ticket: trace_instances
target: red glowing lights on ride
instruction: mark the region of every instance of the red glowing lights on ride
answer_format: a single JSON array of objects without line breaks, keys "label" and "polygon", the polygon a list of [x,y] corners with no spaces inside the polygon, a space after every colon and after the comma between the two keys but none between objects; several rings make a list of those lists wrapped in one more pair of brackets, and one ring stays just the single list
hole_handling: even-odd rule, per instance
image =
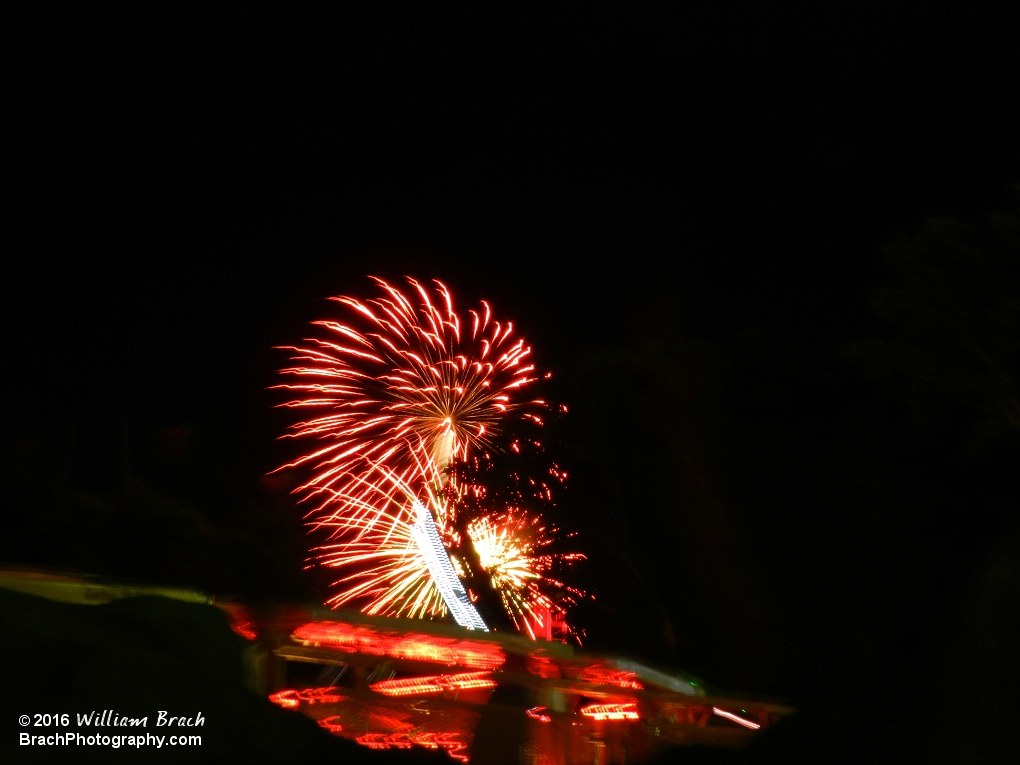
[{"label": "red glowing lights on ride", "polygon": [[214,602],[227,616],[231,630],[236,634],[250,641],[254,641],[258,639],[257,627],[248,608],[240,604],[228,601],[222,602]]},{"label": "red glowing lights on ride", "polygon": [[464,762],[468,761],[467,751],[469,742],[465,738],[464,734],[457,732],[406,732],[388,734],[374,733],[365,734],[356,738],[357,743],[376,749],[385,749],[392,748],[409,749],[416,745],[431,749],[443,749],[450,757]]},{"label": "red glowing lights on ride", "polygon": [[636,703],[608,703],[604,704],[592,704],[584,706],[580,710],[581,714],[592,719],[600,721],[635,720],[639,719]]},{"label": "red glowing lights on ride", "polygon": [[461,666],[481,670],[494,670],[503,664],[505,657],[500,647],[496,644],[479,641],[414,634],[397,635],[384,633],[368,627],[356,626],[340,622],[323,621],[304,624],[293,632],[293,638],[306,644],[322,645],[345,651],[444,664],[450,666]]},{"label": "red glowing lights on ride", "polygon": [[546,679],[561,677],[561,672],[558,664],[546,656],[538,655],[529,655],[527,658],[527,668],[530,673]]},{"label": "red glowing lights on ride", "polygon": [[386,695],[397,696],[416,695],[440,693],[450,690],[462,690],[492,688],[496,686],[496,682],[487,671],[457,674],[430,676],[381,681],[368,686],[374,691]]},{"label": "red glowing lights on ride", "polygon": [[599,685],[609,685],[640,690],[644,687],[636,678],[636,674],[632,672],[613,669],[603,665],[593,665],[584,669],[578,674],[577,679],[583,682]]},{"label": "red glowing lights on ride", "polygon": [[335,687],[323,687],[300,690],[285,690],[274,693],[269,696],[269,700],[285,708],[298,708],[301,704],[334,703],[340,702],[344,697],[338,694]]},{"label": "red glowing lights on ride", "polygon": [[343,726],[339,723],[340,717],[339,715],[334,715],[318,721],[319,725],[331,733],[336,734],[343,730]]},{"label": "red glowing lights on ride", "polygon": [[258,639],[258,633],[254,628],[254,624],[251,622],[245,621],[247,622],[231,623],[231,627],[232,631],[250,641],[254,641]]}]

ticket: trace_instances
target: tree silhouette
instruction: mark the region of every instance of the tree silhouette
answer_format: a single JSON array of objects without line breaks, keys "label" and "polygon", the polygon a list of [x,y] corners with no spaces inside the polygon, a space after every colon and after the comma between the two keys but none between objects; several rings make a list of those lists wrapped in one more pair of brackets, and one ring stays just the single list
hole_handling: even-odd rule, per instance
[{"label": "tree silhouette", "polygon": [[848,355],[868,377],[895,379],[914,419],[923,423],[951,407],[965,412],[971,426],[970,450],[979,449],[995,438],[1020,435],[1020,401],[1018,379],[1020,355],[1020,190],[1017,186],[1017,210],[990,214],[976,224],[952,218],[927,219],[916,232],[899,238],[884,250],[887,262],[896,273],[899,281],[873,293],[873,308],[892,330],[883,337],[875,337],[848,345]]}]

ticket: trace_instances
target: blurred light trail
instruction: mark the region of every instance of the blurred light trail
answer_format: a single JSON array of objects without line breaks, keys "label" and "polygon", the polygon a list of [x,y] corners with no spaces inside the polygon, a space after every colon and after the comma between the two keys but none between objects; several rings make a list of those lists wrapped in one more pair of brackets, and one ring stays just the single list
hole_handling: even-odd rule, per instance
[{"label": "blurred light trail", "polygon": [[456,674],[428,676],[380,681],[369,686],[375,692],[391,696],[425,695],[443,692],[449,690],[463,690],[493,688],[497,685],[489,672],[472,672]]},{"label": "blurred light trail", "polygon": [[759,729],[761,726],[758,724],[741,717],[733,713],[721,709],[717,707],[712,707],[713,713],[726,719],[731,720],[744,727],[755,730]]},{"label": "blurred light trail", "polygon": [[582,715],[598,720],[610,720],[614,721],[623,720],[634,720],[639,719],[636,703],[606,703],[602,704],[592,704],[582,707],[580,711]]},{"label": "blurred light trail", "polygon": [[356,626],[340,622],[311,622],[298,627],[293,634],[294,639],[305,644],[330,646],[343,651],[444,664],[450,666],[462,666],[475,669],[493,670],[499,667],[505,662],[505,656],[499,644],[486,642],[417,634],[392,635],[364,626]]}]

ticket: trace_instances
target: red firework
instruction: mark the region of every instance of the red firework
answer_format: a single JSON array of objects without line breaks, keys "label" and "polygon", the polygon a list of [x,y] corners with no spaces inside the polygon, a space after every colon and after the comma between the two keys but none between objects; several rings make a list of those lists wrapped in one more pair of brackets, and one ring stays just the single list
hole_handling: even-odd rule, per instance
[{"label": "red firework", "polygon": [[[496,321],[487,302],[459,316],[449,290],[437,280],[432,291],[410,277],[408,295],[380,279],[373,279],[383,294],[373,299],[331,298],[346,308],[347,320],[313,322],[323,331],[300,346],[290,346],[292,365],[281,372],[294,381],[276,387],[299,394],[282,406],[314,412],[314,416],[292,425],[288,437],[317,440],[316,448],[283,467],[308,469],[309,477],[296,491],[315,504],[308,516],[313,524],[331,529],[330,541],[318,550],[321,563],[347,571],[331,604],[367,598],[366,612],[426,616],[446,611],[414,539],[414,501],[427,506],[459,576],[485,574],[517,628],[529,633],[558,606],[542,587],[561,590],[563,584],[546,576],[555,561],[581,558],[539,553],[552,539],[537,517],[507,505],[485,508],[488,488],[480,481],[503,439],[511,451],[519,451],[518,426],[527,421],[541,426],[545,401],[528,397],[525,390],[538,379],[525,339],[515,335],[512,322]],[[527,479],[535,498],[552,499],[547,482]],[[565,476],[555,465],[547,472],[562,482]]]}]

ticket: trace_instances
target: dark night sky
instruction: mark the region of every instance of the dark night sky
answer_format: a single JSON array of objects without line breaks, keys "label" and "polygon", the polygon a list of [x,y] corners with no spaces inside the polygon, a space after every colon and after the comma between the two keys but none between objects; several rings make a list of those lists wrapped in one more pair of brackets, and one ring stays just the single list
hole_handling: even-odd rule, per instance
[{"label": "dark night sky", "polygon": [[751,322],[783,331],[831,331],[877,276],[877,245],[924,214],[981,210],[1007,199],[1017,169],[1004,48],[984,39],[990,29],[948,11],[903,5],[878,13],[832,10],[811,14],[718,11],[640,18],[577,8],[534,18],[424,18],[391,25],[362,19],[237,18],[217,14],[140,23],[138,34],[108,30],[70,48],[43,36],[36,69],[20,83],[14,239],[7,248],[17,278],[7,280],[4,326],[19,388],[89,401],[109,397],[183,418],[229,379],[233,396],[265,385],[266,347],[293,336],[296,327],[321,312],[324,295],[363,290],[365,273],[444,278],[467,301],[485,296],[519,320],[550,358],[636,329],[666,303],[695,332],[713,333]]}]

